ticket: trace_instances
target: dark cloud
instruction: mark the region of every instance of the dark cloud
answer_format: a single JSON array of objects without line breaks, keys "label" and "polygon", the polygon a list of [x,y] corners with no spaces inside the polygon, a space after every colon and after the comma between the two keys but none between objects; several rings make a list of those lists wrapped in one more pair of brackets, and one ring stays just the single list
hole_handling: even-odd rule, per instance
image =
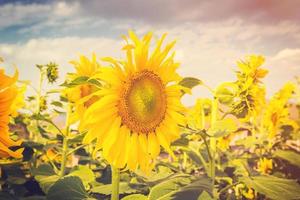
[{"label": "dark cloud", "polygon": [[241,1],[231,0],[226,0],[222,1],[216,0],[207,1],[197,0],[154,0],[150,1],[130,0],[125,0],[121,1],[117,0],[107,0],[101,1],[95,0],[85,1],[81,0],[83,11],[86,15],[92,15],[99,16],[104,18],[129,19],[139,20],[148,22],[159,23],[171,22],[176,23],[181,23],[193,21],[215,21],[234,17],[261,23],[265,22],[269,23],[288,20],[291,21],[300,22],[300,14],[299,9],[300,5],[300,1],[294,0],[245,0]]},{"label": "dark cloud", "polygon": [[53,0],[0,0],[0,5],[9,4],[29,4],[38,3],[43,4],[51,2]]}]

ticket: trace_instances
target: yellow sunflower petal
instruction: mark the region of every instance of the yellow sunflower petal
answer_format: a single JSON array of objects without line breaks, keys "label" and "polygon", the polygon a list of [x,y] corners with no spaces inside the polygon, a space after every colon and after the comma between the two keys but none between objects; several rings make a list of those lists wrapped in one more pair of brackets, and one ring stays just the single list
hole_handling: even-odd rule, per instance
[{"label": "yellow sunflower petal", "polygon": [[130,144],[128,154],[128,159],[127,161],[129,169],[134,170],[132,171],[136,170],[138,163],[138,156],[137,152],[138,152],[137,146],[138,142],[138,134],[136,133],[132,133],[130,137]]},{"label": "yellow sunflower petal", "polygon": [[160,151],[160,147],[157,139],[155,134],[153,133],[149,133],[148,136],[148,151],[152,158],[156,157],[158,156]]}]

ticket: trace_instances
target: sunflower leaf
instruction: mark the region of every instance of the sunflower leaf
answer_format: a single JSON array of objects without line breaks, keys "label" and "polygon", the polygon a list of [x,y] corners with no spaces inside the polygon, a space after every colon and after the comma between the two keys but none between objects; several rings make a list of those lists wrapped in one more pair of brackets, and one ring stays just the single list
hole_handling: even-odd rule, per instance
[{"label": "sunflower leaf", "polygon": [[121,199],[124,200],[147,200],[147,197],[141,194],[132,194],[134,195],[129,195]]},{"label": "sunflower leaf", "polygon": [[[210,178],[206,177],[202,177],[183,187],[178,191],[172,194],[171,197],[172,200],[179,200],[184,199],[195,200],[199,199],[202,195],[203,194],[204,196],[205,197],[210,197],[212,200],[211,195],[212,197],[212,187],[213,189],[212,181]],[[204,194],[203,193],[205,192],[208,195]],[[210,198],[206,198],[204,198],[207,200]]]},{"label": "sunflower leaf", "polygon": [[150,200],[162,200],[171,199],[171,195],[176,192],[180,190],[179,189],[183,187],[191,182],[190,178],[178,177],[179,178],[175,178],[164,181],[159,184],[158,184],[151,188],[148,198]]},{"label": "sunflower leaf", "polygon": [[[127,183],[125,182],[121,182],[119,185],[119,193],[122,194],[130,194],[134,193],[139,192],[139,190],[135,188],[136,187],[132,184]],[[92,188],[91,192],[93,193],[97,193],[106,195],[110,195],[112,191],[112,187],[111,184],[107,184],[103,185],[97,186],[93,188]]]},{"label": "sunflower leaf", "polygon": [[76,166],[70,173],[68,176],[76,176],[80,178],[86,187],[89,183],[90,183],[94,181],[95,179],[95,175],[93,171],[87,166]]},{"label": "sunflower leaf", "polygon": [[278,158],[283,159],[287,161],[293,165],[298,166],[296,167],[300,167],[300,155],[298,153],[291,151],[278,150],[276,151],[275,151],[273,155]]},{"label": "sunflower leaf", "polygon": [[38,166],[38,168],[34,169],[32,172],[35,178],[38,182],[40,186],[43,191],[43,192],[47,193],[52,186],[59,178],[60,177],[56,174],[51,166],[46,164],[41,164],[43,165]]},{"label": "sunflower leaf", "polygon": [[209,129],[208,132],[209,135],[215,137],[222,137],[234,132],[235,131],[237,130],[237,126],[234,120],[230,118],[225,118],[227,119],[220,120],[215,122],[214,126]]},{"label": "sunflower leaf", "polygon": [[56,200],[60,199],[69,200],[79,200],[88,199],[88,194],[85,190],[84,186],[80,178],[75,176],[69,176],[59,180],[50,188],[47,195],[47,199],[50,200]]},{"label": "sunflower leaf", "polygon": [[203,82],[199,79],[191,77],[186,77],[182,79],[179,83],[179,85],[182,85],[183,86],[191,89],[196,86],[199,85],[203,84]]},{"label": "sunflower leaf", "polygon": [[273,176],[254,176],[252,177],[242,177],[241,176],[240,181],[245,183],[247,186],[252,188],[259,193],[263,194],[267,197],[271,199],[277,200],[286,199],[284,200],[300,199],[300,195],[299,193],[300,189],[300,185],[294,180],[284,179],[285,178],[280,178]]}]

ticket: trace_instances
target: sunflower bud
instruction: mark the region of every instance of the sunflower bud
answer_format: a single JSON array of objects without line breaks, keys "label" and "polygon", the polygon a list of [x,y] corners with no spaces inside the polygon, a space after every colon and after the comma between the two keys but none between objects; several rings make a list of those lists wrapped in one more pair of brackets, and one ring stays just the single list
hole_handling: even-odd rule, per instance
[{"label": "sunflower bud", "polygon": [[54,83],[57,80],[58,76],[58,65],[56,63],[50,62],[50,63],[46,65],[47,71],[47,76],[48,80],[50,83]]},{"label": "sunflower bud", "polygon": [[40,99],[39,105],[40,109],[40,111],[45,111],[47,108],[47,100],[45,96],[41,96]]}]

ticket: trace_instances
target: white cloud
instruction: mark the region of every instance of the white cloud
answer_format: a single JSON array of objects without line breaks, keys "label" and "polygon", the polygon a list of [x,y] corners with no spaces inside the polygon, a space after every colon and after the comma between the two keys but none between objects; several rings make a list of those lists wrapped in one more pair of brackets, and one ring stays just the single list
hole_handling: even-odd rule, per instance
[{"label": "white cloud", "polygon": [[[200,78],[210,86],[215,87],[220,83],[226,81],[231,81],[235,79],[234,73],[236,60],[243,58],[244,55],[253,53],[266,55],[267,60],[265,67],[271,71],[265,82],[266,82],[269,94],[274,93],[286,81],[292,79],[295,74],[300,75],[299,69],[297,64],[300,63],[299,48],[291,48],[288,46],[295,45],[299,47],[299,42],[290,43],[286,42],[299,36],[300,28],[292,23],[278,23],[275,29],[272,25],[263,25],[249,24],[239,19],[230,19],[225,21],[205,23],[195,23],[172,26],[135,25],[130,23],[126,26],[122,23],[112,23],[112,28],[117,28],[121,35],[126,33],[121,30],[129,28],[134,28],[139,35],[153,29],[156,35],[160,35],[164,32],[169,32],[168,40],[177,39],[177,44],[175,48],[177,52],[176,59],[181,63],[180,74],[184,76],[194,76]],[[76,59],[78,54],[90,55],[94,51],[99,57],[110,56],[124,57],[123,53],[120,49],[122,44],[120,37],[113,39],[109,39],[110,35],[105,37],[76,37],[42,38],[32,39],[24,43],[16,44],[0,44],[0,55],[4,57],[9,63],[18,65],[23,79],[28,79],[37,82],[37,71],[34,67],[35,64],[44,64],[53,61],[59,63],[62,74],[73,69],[68,61]],[[194,95],[185,97],[183,101],[187,104],[193,104],[196,97],[208,96],[208,92],[200,87],[195,90]]]},{"label": "white cloud", "polygon": [[59,82],[62,83],[66,73],[74,71],[73,66],[68,62],[71,60],[78,59],[79,55],[84,55],[91,57],[92,53],[96,53],[100,58],[106,56],[119,56],[120,43],[115,40],[100,37],[96,38],[63,37],[54,39],[45,38],[41,39],[33,39],[23,44],[0,44],[0,54],[5,60],[6,69],[11,72],[14,70],[13,66],[16,65],[20,73],[20,78],[23,80],[30,80],[34,86],[38,83],[38,69],[34,67],[37,64],[46,64],[52,61],[59,64],[60,78]]},{"label": "white cloud", "polygon": [[280,51],[272,58],[272,62],[277,63],[275,62],[286,65],[286,64],[289,65],[285,67],[289,67],[300,70],[300,48],[293,49],[287,48]]},{"label": "white cloud", "polygon": [[266,66],[269,66],[269,73],[267,77],[266,76],[266,81],[268,84],[267,90],[269,93],[273,93],[280,89],[283,85],[286,82],[290,81],[294,81],[294,77],[296,76],[300,76],[300,48],[290,49],[289,48],[278,51],[274,56],[267,58]]},{"label": "white cloud", "polygon": [[18,4],[6,4],[2,6],[0,6],[0,29],[6,28],[10,26],[29,24],[36,22],[37,22],[42,19],[44,20],[48,16],[51,11],[51,6],[46,4],[30,4],[26,5]]},{"label": "white cloud", "polygon": [[61,1],[59,2],[54,5],[54,14],[58,16],[70,16],[76,14],[80,10],[80,6],[79,2],[75,2],[67,3],[63,1]]},{"label": "white cloud", "polygon": [[[69,21],[73,20],[77,21],[82,17],[77,15],[80,11],[80,6],[79,2],[69,2],[59,1],[51,4],[39,4],[35,3],[31,4],[9,3],[8,4],[0,5],[0,29],[4,29],[13,26],[22,25],[22,26],[26,25],[30,27],[31,25],[38,26],[49,25],[56,23],[60,24],[65,21]],[[76,18],[74,19],[74,15]]]}]

